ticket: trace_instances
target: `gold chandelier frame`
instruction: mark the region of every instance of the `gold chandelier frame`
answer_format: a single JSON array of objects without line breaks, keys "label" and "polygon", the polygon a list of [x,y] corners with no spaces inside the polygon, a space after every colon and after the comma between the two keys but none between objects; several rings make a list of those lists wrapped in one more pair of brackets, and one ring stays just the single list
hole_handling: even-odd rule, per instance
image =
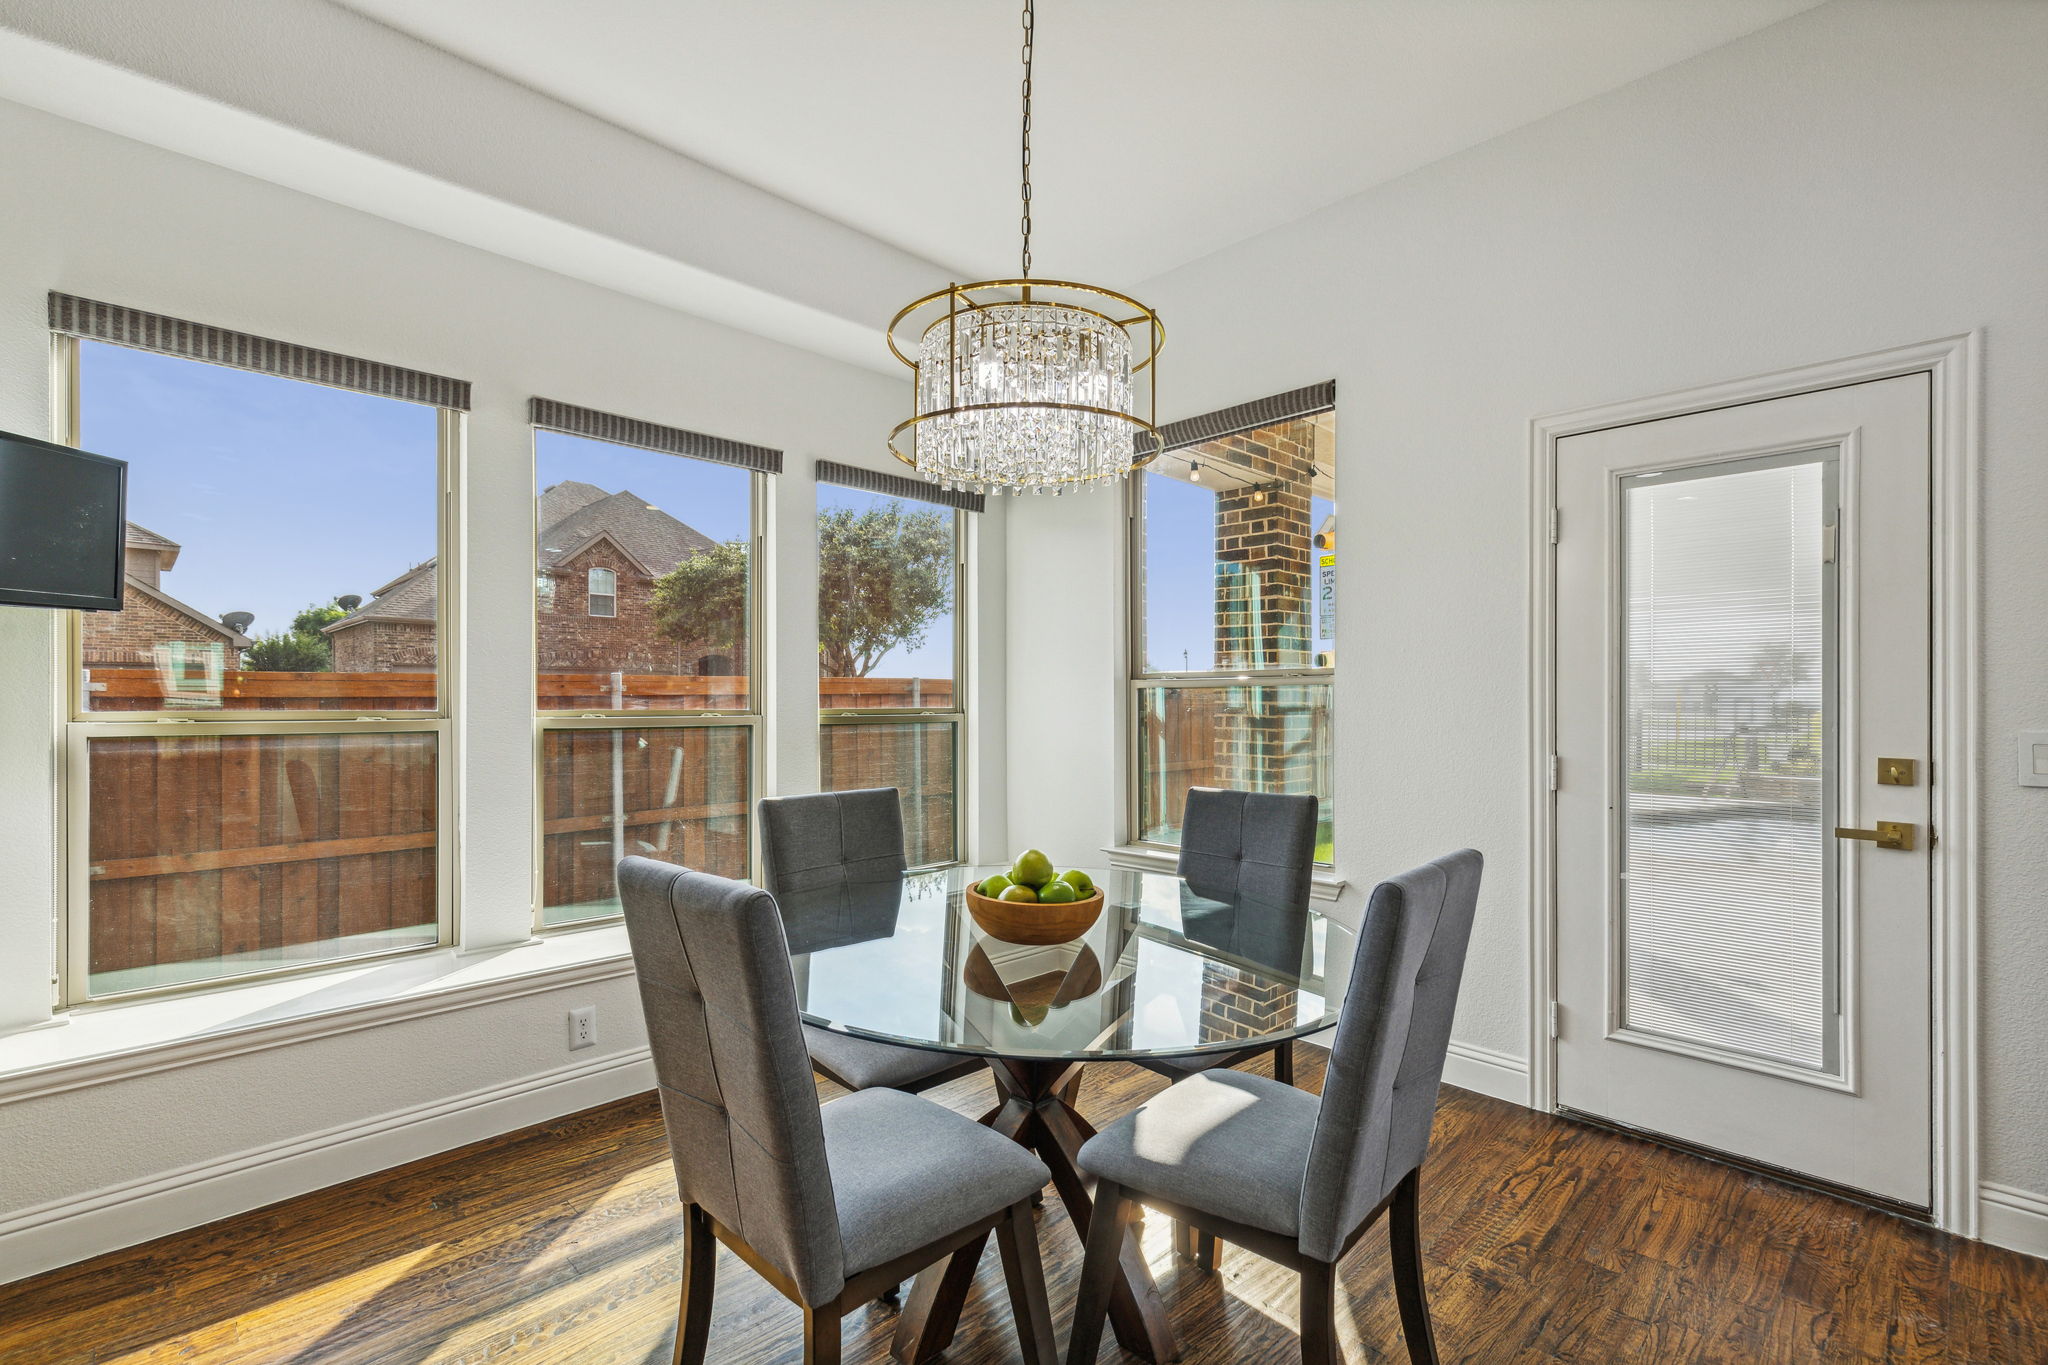
[{"label": "gold chandelier frame", "polygon": [[[1045,308],[1087,313],[1123,330],[1134,342],[1133,376],[1152,367],[1164,343],[1164,328],[1155,310],[1120,292],[1071,281],[1018,277],[946,286],[905,306],[892,318],[885,337],[893,355],[912,371],[912,416],[892,429],[887,443],[891,455],[915,470],[916,427],[929,420],[987,411],[1067,411],[1114,418],[1132,427],[1135,452],[1126,472],[1144,467],[1165,450],[1165,440],[1157,426],[1156,373],[1146,378],[1147,417],[1095,405],[1045,401],[958,403],[956,356],[959,321],[995,307]],[[905,350],[903,345],[921,340],[936,327],[947,326],[947,406],[920,413],[922,364]],[[911,432],[912,453],[906,454],[897,443],[904,432]],[[1152,449],[1138,452],[1139,438],[1150,436]],[[997,297],[984,297],[990,291],[1002,291]]]}]

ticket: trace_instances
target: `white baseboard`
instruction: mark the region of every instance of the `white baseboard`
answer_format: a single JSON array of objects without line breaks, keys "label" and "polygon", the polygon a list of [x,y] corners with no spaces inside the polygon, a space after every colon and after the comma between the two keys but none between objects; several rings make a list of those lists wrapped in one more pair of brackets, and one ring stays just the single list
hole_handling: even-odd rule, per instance
[{"label": "white baseboard", "polygon": [[1529,1070],[1526,1060],[1506,1053],[1454,1040],[1450,1043],[1443,1078],[1445,1083],[1525,1107],[1529,1105]]},{"label": "white baseboard", "polygon": [[1984,1242],[2048,1259],[2048,1196],[1990,1182],[1983,1182],[1979,1188],[1979,1235]]},{"label": "white baseboard", "polygon": [[653,1070],[647,1049],[641,1048],[558,1068],[426,1104],[399,1109],[318,1132],[0,1215],[0,1284],[229,1216],[653,1088]]}]

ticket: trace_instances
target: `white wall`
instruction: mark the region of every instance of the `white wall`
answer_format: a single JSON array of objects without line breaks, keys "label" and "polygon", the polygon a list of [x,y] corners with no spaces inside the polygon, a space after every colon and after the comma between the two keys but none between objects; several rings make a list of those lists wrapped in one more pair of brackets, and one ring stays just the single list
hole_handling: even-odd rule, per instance
[{"label": "white wall", "polygon": [[[768,793],[816,788],[814,458],[892,468],[881,443],[905,401],[901,383],[22,107],[0,102],[0,430],[48,430],[49,347],[44,296],[51,288],[468,379],[475,384],[467,479],[469,657],[459,710],[463,756],[462,889],[466,946],[518,941],[529,933],[531,804],[530,441],[524,402],[533,393],[784,449],[787,472],[773,481],[770,652],[772,723]],[[485,1120],[505,1127],[646,1086],[645,1072],[622,1066],[564,1079],[555,1073],[594,1054],[567,1055],[563,1010],[573,1003],[599,1006],[602,1062],[645,1046],[630,979],[614,978],[477,1007],[0,1105],[0,1281],[34,1263],[7,1259],[6,1233],[26,1231],[78,1254],[202,1220],[473,1135],[430,1123],[382,1134],[379,1115],[431,1116],[549,1075],[561,1083]],[[49,613],[0,610],[0,1033],[46,1016],[56,856],[50,787],[58,672]],[[981,526],[976,671],[1000,733],[1003,668],[1002,509]],[[330,1163],[286,1163],[263,1181],[191,1183],[242,1153],[261,1166],[340,1135],[363,1139]],[[63,1227],[81,1198],[113,1186],[164,1198]],[[1001,845],[1002,800],[977,808],[975,837]],[[1002,748],[982,733],[975,753],[1000,791]]]},{"label": "white wall", "polygon": [[[2011,732],[2048,726],[2048,458],[2048,80],[2048,6],[1993,0],[1840,0],[1154,280],[1134,290],[1168,320],[1166,411],[1177,417],[1332,377],[1338,382],[1339,497],[1346,525],[1339,616],[1337,859],[1354,888],[1461,843],[1485,851],[1488,875],[1455,1033],[1460,1044],[1526,1058],[1527,424],[1534,415],[1749,375],[1984,328],[1983,1176],[1991,1183],[2048,1192],[2048,791],[2014,785]],[[1013,524],[1011,723],[1017,732],[1058,721],[1076,753],[1109,753],[1117,648],[1087,618],[1058,670],[1016,650],[1105,592],[1117,573],[1114,500],[1101,497],[1020,510]],[[1025,763],[1013,739],[1010,796],[1015,837],[1082,844],[1113,827],[1114,794]]]}]

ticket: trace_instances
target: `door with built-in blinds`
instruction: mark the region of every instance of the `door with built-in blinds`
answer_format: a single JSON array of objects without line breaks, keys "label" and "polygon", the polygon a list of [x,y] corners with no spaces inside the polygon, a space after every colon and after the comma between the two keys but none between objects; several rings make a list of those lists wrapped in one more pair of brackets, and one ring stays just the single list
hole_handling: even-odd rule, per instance
[{"label": "door with built-in blinds", "polygon": [[1921,1209],[1930,1203],[1930,377],[1916,374],[1570,436],[1557,442],[1558,512],[1556,599],[1558,1101],[1561,1107]]}]

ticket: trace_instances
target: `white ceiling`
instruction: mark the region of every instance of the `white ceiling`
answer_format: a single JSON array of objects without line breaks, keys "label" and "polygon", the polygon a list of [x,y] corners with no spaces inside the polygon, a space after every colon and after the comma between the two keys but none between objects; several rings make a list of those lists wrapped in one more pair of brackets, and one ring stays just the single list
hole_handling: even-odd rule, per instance
[{"label": "white ceiling", "polygon": [[[1788,17],[1821,0],[1045,0],[1039,5],[1034,160],[1036,273],[1129,285]],[[334,0],[458,56],[973,279],[1015,270],[1019,5],[1000,0]]]}]

